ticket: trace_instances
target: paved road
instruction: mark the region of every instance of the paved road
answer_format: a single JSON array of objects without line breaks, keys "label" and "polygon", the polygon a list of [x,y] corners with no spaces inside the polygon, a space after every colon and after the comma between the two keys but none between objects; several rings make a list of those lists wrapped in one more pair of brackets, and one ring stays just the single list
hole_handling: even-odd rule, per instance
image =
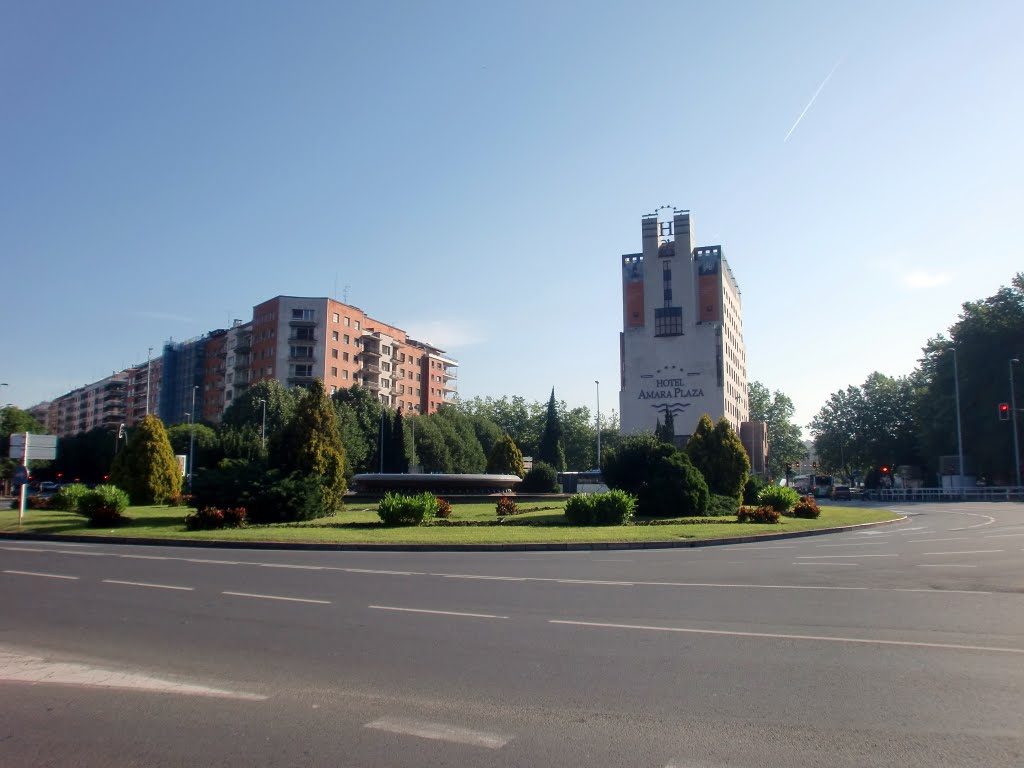
[{"label": "paved road", "polygon": [[1021,503],[900,506],[909,518],[899,524],[831,536],[694,549],[524,553],[383,553],[217,550],[0,541],[0,763],[14,765],[636,766],[1019,766],[1024,764],[1024,507]]}]

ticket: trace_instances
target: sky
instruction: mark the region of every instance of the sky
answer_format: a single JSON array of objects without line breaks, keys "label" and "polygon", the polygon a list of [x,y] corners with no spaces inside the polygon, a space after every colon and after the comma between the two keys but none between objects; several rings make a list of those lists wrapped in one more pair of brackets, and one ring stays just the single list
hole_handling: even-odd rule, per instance
[{"label": "sky", "polygon": [[145,360],[148,351],[250,318],[253,305],[276,295],[335,296],[444,349],[459,362],[459,396],[549,396],[594,409],[599,380],[602,413],[618,408],[621,254],[640,251],[640,217],[665,204],[691,210],[697,245],[721,245],[741,288],[748,376],[794,399],[797,424],[807,425],[832,392],[863,382],[871,371],[904,376],[914,368],[926,341],[955,323],[963,302],[989,297],[1024,267],[1024,193],[1023,4],[1016,2],[558,2],[174,2],[0,1],[0,375],[2,400],[25,408]]}]

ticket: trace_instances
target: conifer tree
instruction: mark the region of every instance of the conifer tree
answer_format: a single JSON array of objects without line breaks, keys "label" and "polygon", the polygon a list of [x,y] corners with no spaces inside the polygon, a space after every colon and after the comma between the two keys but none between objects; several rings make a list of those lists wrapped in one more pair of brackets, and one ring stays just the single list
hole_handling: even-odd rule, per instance
[{"label": "conifer tree", "polygon": [[159,504],[181,493],[181,471],[162,421],[154,415],[147,415],[133,432],[127,444],[115,457],[111,471],[111,481],[129,494],[132,504],[137,505]]},{"label": "conifer tree", "polygon": [[565,471],[565,461],[564,448],[562,442],[563,437],[561,423],[557,412],[554,389],[552,389],[548,404],[543,430],[538,448],[537,459],[551,465],[558,471]]},{"label": "conifer tree", "polygon": [[388,442],[388,449],[385,455],[385,463],[386,471],[393,473],[407,473],[409,469],[409,462],[406,450],[406,445],[404,429],[404,419],[401,411],[397,410],[391,420],[391,427],[390,438]]},{"label": "conifer tree", "polygon": [[505,433],[495,445],[489,457],[486,470],[488,474],[516,475],[523,478],[526,473],[521,452],[509,434]]},{"label": "conifer tree", "polygon": [[270,465],[279,469],[286,475],[295,472],[319,477],[323,485],[324,502],[332,511],[340,506],[347,487],[345,476],[345,450],[340,438],[336,413],[321,381],[317,380],[301,396],[291,419],[280,433],[269,445]]}]

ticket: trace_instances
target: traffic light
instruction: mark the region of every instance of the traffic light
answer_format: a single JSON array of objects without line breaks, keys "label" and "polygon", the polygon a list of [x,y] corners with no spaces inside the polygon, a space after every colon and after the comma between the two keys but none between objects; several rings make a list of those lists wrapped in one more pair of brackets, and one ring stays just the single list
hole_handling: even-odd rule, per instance
[{"label": "traffic light", "polygon": [[1010,416],[1010,411],[1008,403],[1003,402],[998,404],[999,419],[1003,421],[1009,420]]},{"label": "traffic light", "polygon": [[881,472],[884,476],[887,474],[889,470],[888,466],[882,466],[881,468]]}]

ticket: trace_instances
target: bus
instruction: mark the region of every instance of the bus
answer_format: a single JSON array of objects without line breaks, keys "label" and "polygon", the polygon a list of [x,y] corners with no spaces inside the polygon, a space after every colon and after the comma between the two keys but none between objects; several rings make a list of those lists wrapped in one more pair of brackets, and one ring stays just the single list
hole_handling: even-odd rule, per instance
[{"label": "bus", "polygon": [[805,474],[793,477],[788,484],[801,494],[806,495],[810,494],[818,498],[829,498],[834,484],[834,479],[832,475],[812,474]]}]

